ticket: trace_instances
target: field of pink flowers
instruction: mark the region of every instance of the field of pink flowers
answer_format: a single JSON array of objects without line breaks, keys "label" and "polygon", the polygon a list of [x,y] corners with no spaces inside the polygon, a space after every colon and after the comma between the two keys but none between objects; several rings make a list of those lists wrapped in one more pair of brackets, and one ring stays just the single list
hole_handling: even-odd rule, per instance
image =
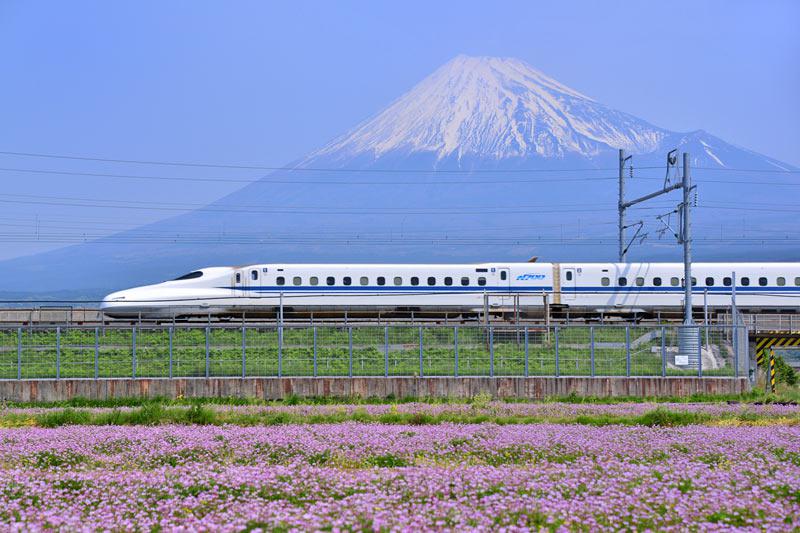
[{"label": "field of pink flowers", "polygon": [[670,428],[544,424],[498,426],[494,424],[383,425],[351,422],[339,424],[294,424],[278,426],[65,426],[51,429],[35,428],[0,429],[0,529],[131,530],[360,530],[567,529],[589,531],[599,529],[671,530],[740,528],[790,530],[800,526],[800,427],[782,425],[738,427],[687,426]]}]

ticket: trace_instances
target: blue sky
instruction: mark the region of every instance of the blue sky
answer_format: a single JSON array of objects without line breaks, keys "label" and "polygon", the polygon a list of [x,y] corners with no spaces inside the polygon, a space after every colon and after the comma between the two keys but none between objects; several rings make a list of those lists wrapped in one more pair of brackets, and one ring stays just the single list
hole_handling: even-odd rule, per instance
[{"label": "blue sky", "polygon": [[[0,2],[0,122],[0,150],[137,159],[251,163],[282,166],[374,113],[456,54],[516,56],[564,83],[600,101],[674,131],[704,129],[731,142],[800,166],[800,30],[800,1],[545,2],[300,2],[144,2],[29,2],[6,0]],[[38,175],[0,171],[4,194],[205,203],[235,189],[235,184],[187,184]],[[4,231],[35,231],[36,224],[92,223],[108,232],[161,218],[172,213],[83,208],[7,201],[2,204]],[[173,170],[0,156],[0,167],[127,172],[255,178],[259,172]],[[2,246],[0,260],[54,246],[35,241]]]}]

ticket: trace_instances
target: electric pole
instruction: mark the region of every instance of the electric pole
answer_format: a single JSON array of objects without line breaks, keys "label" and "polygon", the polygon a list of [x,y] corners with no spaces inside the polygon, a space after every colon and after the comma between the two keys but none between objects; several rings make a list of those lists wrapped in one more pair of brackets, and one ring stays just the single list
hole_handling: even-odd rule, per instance
[{"label": "electric pole", "polygon": [[689,153],[683,153],[683,166],[682,187],[683,197],[682,220],[682,233],[681,238],[683,246],[684,264],[684,287],[685,291],[684,300],[684,325],[690,325],[693,323],[692,310],[692,280],[691,257],[690,204],[690,195],[691,187],[689,157]]},{"label": "electric pole", "polygon": [[618,239],[618,261],[622,263],[626,262],[625,231],[625,211],[626,207],[624,197],[625,188],[624,187],[624,163],[633,156],[625,156],[624,149],[619,149],[619,162],[618,175],[619,183],[618,206],[619,221],[618,222],[618,230],[619,234]]}]

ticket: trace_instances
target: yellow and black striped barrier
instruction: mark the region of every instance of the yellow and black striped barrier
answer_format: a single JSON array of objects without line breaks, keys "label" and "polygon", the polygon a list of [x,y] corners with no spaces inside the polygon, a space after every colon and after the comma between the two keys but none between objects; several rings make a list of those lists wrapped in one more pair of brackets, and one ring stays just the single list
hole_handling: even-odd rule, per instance
[{"label": "yellow and black striped barrier", "polygon": [[769,380],[771,394],[776,392],[776,375],[775,358],[774,349],[770,348],[769,369]]},{"label": "yellow and black striped barrier", "polygon": [[794,332],[790,333],[772,332],[759,332],[756,336],[755,342],[756,348],[756,364],[763,367],[765,363],[765,352],[776,348],[787,347],[800,347],[800,333]]}]

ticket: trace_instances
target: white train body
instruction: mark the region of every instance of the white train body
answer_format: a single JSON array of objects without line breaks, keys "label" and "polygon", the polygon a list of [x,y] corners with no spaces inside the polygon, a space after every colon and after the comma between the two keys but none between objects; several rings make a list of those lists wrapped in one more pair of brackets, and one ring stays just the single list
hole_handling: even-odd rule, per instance
[{"label": "white train body", "polygon": [[[107,296],[100,307],[110,317],[167,317],[199,314],[252,316],[262,313],[274,313],[280,308],[297,312],[331,311],[372,312],[412,311],[481,312],[488,306],[493,309],[517,307],[522,312],[541,312],[544,303],[592,312],[622,312],[680,308],[684,299],[682,263],[483,263],[481,264],[260,264],[237,267],[213,267],[200,269],[175,280],[116,292]],[[709,307],[730,307],[734,273],[737,306],[744,309],[768,309],[797,310],[800,306],[800,263],[694,263],[693,269],[695,305],[702,305],[704,297]]]}]

